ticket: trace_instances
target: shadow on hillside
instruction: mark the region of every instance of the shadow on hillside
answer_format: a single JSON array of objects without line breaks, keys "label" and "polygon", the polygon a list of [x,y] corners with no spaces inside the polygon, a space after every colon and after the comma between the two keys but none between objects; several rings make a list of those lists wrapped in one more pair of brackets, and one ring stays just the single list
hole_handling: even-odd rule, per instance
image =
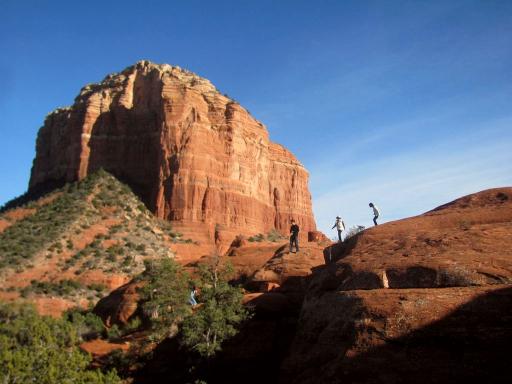
[{"label": "shadow on hillside", "polygon": [[[477,381],[484,382],[508,382],[511,359],[509,351],[512,340],[512,287],[487,293],[459,307],[448,316],[423,328],[415,330],[397,339],[384,339],[385,344],[353,357],[344,357],[347,350],[354,346],[355,335],[361,332],[361,319],[368,315],[357,296],[333,294],[327,306],[338,319],[333,323],[328,315],[318,332],[297,335],[299,320],[299,310],[267,311],[259,312],[242,327],[241,332],[224,345],[222,352],[208,364],[200,363],[197,357],[180,348],[176,340],[167,340],[156,349],[152,358],[136,377],[134,383],[184,383],[193,382],[189,370],[193,366],[209,384],[251,383],[296,383],[300,384],[327,383],[341,384],[352,383],[386,384],[433,383],[451,384]],[[368,329],[367,333],[383,336],[384,329]]]},{"label": "shadow on hillside", "polygon": [[215,358],[208,362],[200,359],[197,355],[180,346],[176,338],[163,341],[154,351],[152,357],[136,375],[133,384],[174,383],[179,384],[194,383],[197,377],[201,377],[209,384],[228,384],[232,383],[259,384],[263,382],[275,383],[279,375],[280,366],[285,357],[295,335],[300,307],[293,306],[289,301],[281,308],[265,308],[261,311],[257,310],[251,319],[242,326],[239,333],[223,345],[223,350],[217,354]]},{"label": "shadow on hillside", "polygon": [[[459,307],[448,316],[423,328],[412,331],[404,336],[396,339],[387,339],[385,345],[374,348],[367,352],[354,357],[340,357],[340,349],[343,349],[343,335],[339,335],[336,340],[331,340],[338,348],[323,354],[320,365],[317,360],[305,358],[299,366],[294,366],[295,370],[289,371],[281,377],[280,383],[331,383],[336,384],[357,383],[382,384],[437,383],[450,384],[470,382],[509,382],[512,359],[510,355],[510,346],[512,342],[512,288],[508,287],[487,293]],[[340,324],[340,329],[356,331],[357,321],[352,324]],[[318,355],[318,346],[311,346],[311,355]]]}]

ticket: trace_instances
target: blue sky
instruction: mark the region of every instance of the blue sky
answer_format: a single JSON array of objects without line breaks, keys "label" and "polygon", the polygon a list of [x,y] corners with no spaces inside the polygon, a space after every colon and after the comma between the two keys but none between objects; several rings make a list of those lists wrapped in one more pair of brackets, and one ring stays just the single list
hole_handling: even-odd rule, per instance
[{"label": "blue sky", "polygon": [[382,222],[418,214],[465,194],[492,187],[512,185],[512,1],[340,1],[330,0],[298,1],[245,0],[220,1],[50,1],[0,0],[0,204],[26,191],[37,133],[47,113],[59,106],[70,105],[83,84],[100,81],[107,73],[119,71],[141,59],[181,66],[209,79],[221,90],[237,100],[268,127],[272,139],[290,149],[311,173],[310,185],[318,227],[333,237],[333,218],[340,214],[348,225],[372,223],[368,201],[373,201],[383,210]]}]

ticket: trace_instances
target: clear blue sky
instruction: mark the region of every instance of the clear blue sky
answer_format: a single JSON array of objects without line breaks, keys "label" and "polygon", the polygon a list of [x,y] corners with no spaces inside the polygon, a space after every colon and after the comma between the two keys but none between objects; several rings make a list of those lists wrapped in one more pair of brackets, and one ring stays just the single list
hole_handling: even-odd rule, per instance
[{"label": "clear blue sky", "polygon": [[512,185],[512,1],[362,1],[292,0],[172,1],[52,1],[0,0],[0,205],[26,191],[37,132],[47,113],[59,106],[70,105],[83,84],[100,81],[107,73],[119,71],[141,59],[185,67],[209,79],[222,91],[236,99],[268,127],[272,139],[288,147],[311,172],[310,184],[318,226],[330,236],[334,217],[340,214],[348,225],[372,223],[368,201],[373,201],[382,209],[384,221],[415,215],[462,195],[491,187]]}]

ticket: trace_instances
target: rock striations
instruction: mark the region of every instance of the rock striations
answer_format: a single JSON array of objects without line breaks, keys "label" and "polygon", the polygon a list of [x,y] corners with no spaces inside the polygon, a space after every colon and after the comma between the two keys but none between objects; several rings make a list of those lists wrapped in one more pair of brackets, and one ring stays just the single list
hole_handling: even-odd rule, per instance
[{"label": "rock striations", "polygon": [[174,222],[185,230],[204,231],[206,237],[212,240],[235,233],[255,234],[275,228],[282,232],[286,231],[291,217],[298,221],[304,233],[315,230],[307,172],[297,159],[286,149],[270,141],[267,129],[235,101],[220,93],[209,81],[181,68],[141,61],[119,73],[107,76],[101,83],[84,86],[72,107],[58,109],[48,115],[38,135],[36,153],[31,175],[29,190],[34,191],[49,185],[82,179],[99,168],[104,168],[129,185],[157,216]]}]

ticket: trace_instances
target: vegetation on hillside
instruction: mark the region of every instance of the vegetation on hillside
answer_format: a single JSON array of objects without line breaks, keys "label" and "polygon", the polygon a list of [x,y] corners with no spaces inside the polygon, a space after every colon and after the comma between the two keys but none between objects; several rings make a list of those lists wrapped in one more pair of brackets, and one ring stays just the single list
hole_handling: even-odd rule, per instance
[{"label": "vegetation on hillside", "polygon": [[211,263],[199,265],[199,280],[197,284],[200,304],[191,316],[186,317],[183,322],[181,338],[184,345],[199,353],[203,357],[209,358],[219,351],[223,342],[236,334],[238,325],[248,318],[249,314],[242,304],[243,294],[242,289],[231,286],[228,282],[232,276],[233,270],[229,264],[221,265],[219,258],[215,258]]},{"label": "vegetation on hillside", "polygon": [[[174,230],[168,222],[155,218],[132,192],[128,187],[103,170],[100,170],[81,181],[68,184],[37,201],[33,201],[22,206],[23,215],[16,215],[15,211],[5,210],[0,217],[10,224],[0,234],[0,270],[10,269],[18,272],[50,262],[63,272],[68,271],[64,278],[59,276],[58,281],[40,282],[20,289],[23,296],[42,295],[73,296],[73,293],[90,296],[94,300],[102,290],[88,285],[77,286],[68,283],[87,271],[97,270],[106,274],[121,273],[134,276],[144,270],[144,260],[151,258],[171,257],[170,243],[183,242],[192,242]],[[3,285],[4,290],[13,288]]]},{"label": "vegetation on hillside", "polygon": [[[16,267],[32,259],[37,252],[42,250],[59,237],[72,222],[78,218],[87,207],[85,196],[91,193],[94,186],[95,176],[81,182],[68,185],[63,188],[62,193],[50,203],[38,207],[34,214],[28,216],[18,221],[0,233],[0,269],[7,266]],[[26,207],[34,207],[34,204],[30,204]]]},{"label": "vegetation on hillside", "polygon": [[[191,281],[178,264],[171,259],[160,259],[146,262],[146,271],[139,277],[145,283],[141,290],[144,312],[151,321],[150,338],[154,341],[161,341],[167,337],[174,336],[181,331],[180,336],[181,343],[185,346],[205,357],[211,357],[221,349],[222,342],[237,333],[237,326],[248,317],[247,311],[242,304],[243,294],[240,288],[232,286],[228,283],[232,276],[233,268],[229,265],[222,265],[217,257],[212,262],[199,265],[198,277]],[[191,291],[194,286],[198,289],[198,305],[194,307],[190,305],[189,300]]]},{"label": "vegetation on hillside", "polygon": [[63,383],[100,384],[116,384],[121,382],[115,371],[104,372],[90,369],[91,357],[79,350],[78,344],[81,340],[81,336],[75,324],[65,319],[57,319],[39,316],[33,307],[20,304],[0,304],[0,382],[7,384],[24,383],[36,383],[59,384]]},{"label": "vegetation on hillside", "polygon": [[276,242],[281,241],[286,239],[286,236],[285,236],[280,233],[275,229],[271,229],[267,234],[260,233],[256,235],[252,236],[247,239],[250,242],[260,242],[265,241]]},{"label": "vegetation on hillside", "polygon": [[145,282],[141,291],[143,302],[143,310],[147,317],[151,318],[151,334],[150,338],[155,341],[160,341],[176,332],[177,322],[190,314],[191,310],[188,301],[188,278],[177,263],[170,259],[162,258],[164,259],[146,261],[146,271],[138,278]]}]

